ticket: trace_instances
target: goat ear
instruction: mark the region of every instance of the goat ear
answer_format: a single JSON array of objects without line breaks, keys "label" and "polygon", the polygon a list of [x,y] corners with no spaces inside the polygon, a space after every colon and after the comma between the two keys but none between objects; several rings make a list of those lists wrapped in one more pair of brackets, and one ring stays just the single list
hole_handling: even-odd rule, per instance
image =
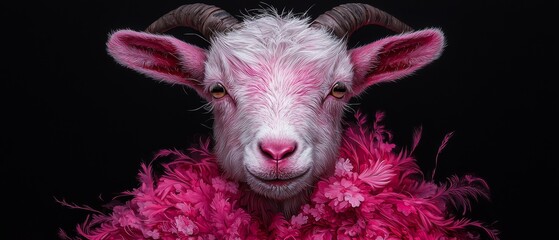
[{"label": "goat ear", "polygon": [[128,30],[121,30],[111,34],[107,43],[107,49],[110,55],[119,63],[127,67],[144,74],[152,78],[172,84],[179,84],[188,86],[196,90],[198,94],[205,98],[209,97],[201,83],[204,78],[204,65],[206,58],[206,54],[205,50],[172,37]]},{"label": "goat ear", "polygon": [[426,29],[424,30],[388,37],[374,42],[364,46],[353,49],[350,52],[351,60],[354,66],[353,93],[357,95],[364,91],[368,87],[378,83],[395,80],[411,74],[416,70],[424,66],[439,57],[442,52],[444,45],[444,35],[439,29]]}]

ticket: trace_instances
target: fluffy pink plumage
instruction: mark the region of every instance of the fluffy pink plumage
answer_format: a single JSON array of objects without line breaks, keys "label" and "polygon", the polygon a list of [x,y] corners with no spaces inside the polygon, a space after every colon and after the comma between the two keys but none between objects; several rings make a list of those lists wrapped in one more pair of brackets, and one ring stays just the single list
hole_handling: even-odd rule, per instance
[{"label": "fluffy pink plumage", "polygon": [[[463,208],[464,212],[472,207],[470,200],[488,196],[488,187],[484,180],[473,176],[451,177],[445,185],[423,180],[422,174],[413,157],[405,151],[397,151],[395,146],[390,140],[390,133],[379,123],[383,115],[378,113],[372,128],[367,127],[365,117],[356,113],[357,124],[348,127],[344,134],[340,155],[333,175],[317,182],[308,204],[303,205],[298,213],[287,219],[280,213],[262,212],[266,204],[262,198],[249,199],[252,211],[246,209],[248,186],[223,178],[215,158],[211,153],[209,141],[202,141],[198,147],[184,152],[173,150],[160,151],[156,158],[168,157],[173,160],[164,164],[165,173],[156,177],[150,166],[143,165],[139,175],[140,187],[124,193],[132,198],[126,203],[112,207],[111,212],[104,214],[96,212],[77,228],[79,235],[88,239],[322,239],[475,239],[485,236],[496,240],[496,231],[485,226],[481,223],[460,216],[458,209]],[[62,203],[72,208],[78,206]]]}]

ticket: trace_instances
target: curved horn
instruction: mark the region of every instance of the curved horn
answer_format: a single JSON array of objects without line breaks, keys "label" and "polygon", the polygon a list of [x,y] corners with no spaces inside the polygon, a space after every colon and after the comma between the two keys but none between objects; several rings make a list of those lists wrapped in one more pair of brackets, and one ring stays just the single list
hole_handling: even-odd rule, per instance
[{"label": "curved horn", "polygon": [[164,15],[150,25],[146,30],[147,32],[154,33],[160,33],[165,32],[173,28],[181,26],[185,27],[189,27],[199,32],[204,36],[210,39],[215,32],[224,32],[234,27],[234,26],[240,22],[234,17],[224,10],[215,6],[198,3],[194,4],[189,4],[183,5],[175,9]]},{"label": "curved horn", "polygon": [[399,33],[410,31],[414,30],[413,29],[393,16],[385,12],[370,5],[359,3],[349,3],[340,5],[326,12],[315,19],[311,25],[314,27],[320,27],[322,26],[332,30],[335,35],[341,38],[351,36],[352,33],[358,29],[366,25],[378,25]]}]

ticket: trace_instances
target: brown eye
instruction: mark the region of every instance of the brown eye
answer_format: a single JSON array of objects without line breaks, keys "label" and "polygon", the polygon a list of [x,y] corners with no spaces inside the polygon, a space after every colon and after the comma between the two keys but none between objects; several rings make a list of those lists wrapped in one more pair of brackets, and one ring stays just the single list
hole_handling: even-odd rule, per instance
[{"label": "brown eye", "polygon": [[338,83],[335,83],[333,87],[332,86],[331,95],[334,96],[336,98],[340,99],[344,97],[347,91],[347,88],[345,84],[340,82],[336,82]]},{"label": "brown eye", "polygon": [[216,83],[210,88],[210,92],[212,96],[216,99],[219,99],[223,97],[227,94],[225,87],[220,83]]}]

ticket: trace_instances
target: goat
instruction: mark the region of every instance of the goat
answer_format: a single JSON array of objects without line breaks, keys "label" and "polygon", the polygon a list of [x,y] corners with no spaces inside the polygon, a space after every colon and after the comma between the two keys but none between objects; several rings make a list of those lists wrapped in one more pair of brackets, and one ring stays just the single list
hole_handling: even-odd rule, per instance
[{"label": "goat", "polygon": [[[213,151],[226,178],[247,184],[256,194],[273,202],[279,211],[288,216],[296,211],[308,198],[317,180],[333,174],[341,140],[342,118],[350,100],[364,92],[371,85],[403,78],[438,58],[444,47],[444,35],[439,29],[431,28],[416,31],[389,14],[370,5],[353,3],[336,6],[313,20],[271,12],[246,17],[242,22],[216,6],[201,4],[184,5],[166,14],[154,22],[143,32],[125,29],[113,32],[107,43],[107,50],[118,63],[157,80],[189,87],[206,100],[213,113]],[[366,25],[378,25],[399,33],[359,47],[348,49],[347,42],[353,32]],[[162,33],[179,26],[192,28],[208,38],[210,45],[207,50]]]}]

